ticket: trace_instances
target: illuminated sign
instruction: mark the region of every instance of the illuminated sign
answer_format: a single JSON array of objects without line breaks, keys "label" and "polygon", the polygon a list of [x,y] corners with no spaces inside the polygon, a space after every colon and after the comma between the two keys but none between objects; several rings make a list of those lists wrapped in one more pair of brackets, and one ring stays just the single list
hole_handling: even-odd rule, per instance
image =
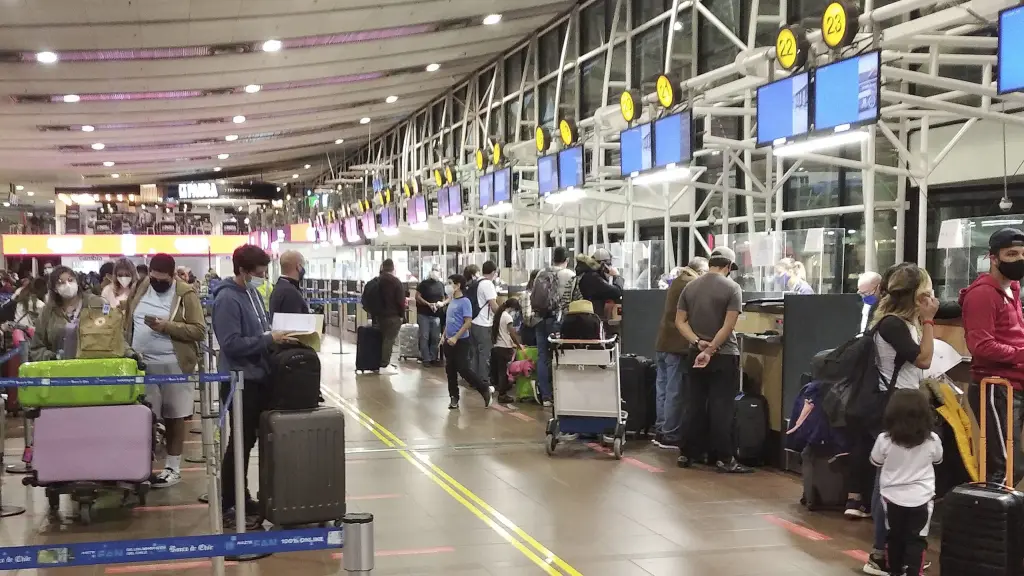
[{"label": "illuminated sign", "polygon": [[211,199],[219,197],[217,188],[215,183],[209,182],[197,182],[193,183],[178,184],[178,199],[185,200]]},{"label": "illuminated sign", "polygon": [[38,235],[1,235],[0,240],[4,254],[11,255],[56,256],[109,256],[122,255],[127,256],[163,253],[174,255],[230,255],[237,248],[247,243],[249,238],[245,235],[190,236],[181,235],[68,235],[60,236]]}]

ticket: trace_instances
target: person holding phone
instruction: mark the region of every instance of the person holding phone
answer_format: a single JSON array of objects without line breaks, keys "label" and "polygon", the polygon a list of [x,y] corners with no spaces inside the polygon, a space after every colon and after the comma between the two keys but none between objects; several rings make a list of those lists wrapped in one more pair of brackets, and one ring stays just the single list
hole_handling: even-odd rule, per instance
[{"label": "person holding phone", "polygon": [[[206,325],[201,301],[193,286],[174,277],[175,261],[169,254],[155,254],[151,261],[149,275],[140,281],[126,301],[125,339],[144,360],[148,375],[170,375],[195,373],[198,367],[199,345],[206,338]],[[159,385],[147,384],[146,397],[157,419],[164,421],[167,456],[164,469],[151,480],[152,488],[167,488],[181,482],[181,459],[186,432],[186,419],[193,414],[193,385],[186,383]],[[122,267],[114,271],[128,270]]]}]

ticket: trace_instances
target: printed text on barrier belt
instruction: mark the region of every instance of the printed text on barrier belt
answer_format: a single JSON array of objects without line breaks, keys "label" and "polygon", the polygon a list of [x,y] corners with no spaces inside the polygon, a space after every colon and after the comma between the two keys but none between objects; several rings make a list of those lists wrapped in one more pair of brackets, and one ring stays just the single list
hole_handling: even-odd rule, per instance
[{"label": "printed text on barrier belt", "polygon": [[231,373],[202,373],[200,374],[174,375],[94,377],[29,378],[0,378],[0,387],[49,387],[103,385],[124,385],[147,384],[163,385],[168,384],[205,382],[225,382],[231,380]]},{"label": "printed text on barrier belt", "polygon": [[[307,303],[312,305],[313,304],[359,304],[362,300],[359,298],[329,298],[325,299],[309,299]],[[206,298],[202,299],[202,303],[208,305],[213,303],[213,298]]]},{"label": "printed text on barrier belt", "polygon": [[252,554],[270,554],[337,549],[343,546],[343,530],[339,528],[318,528],[296,530],[149,539],[43,545],[0,548],[0,570],[39,569],[77,566],[170,561],[224,556],[233,557]]},{"label": "printed text on barrier belt", "polygon": [[22,353],[22,345],[7,352],[0,357],[0,364],[6,363],[8,361]]}]

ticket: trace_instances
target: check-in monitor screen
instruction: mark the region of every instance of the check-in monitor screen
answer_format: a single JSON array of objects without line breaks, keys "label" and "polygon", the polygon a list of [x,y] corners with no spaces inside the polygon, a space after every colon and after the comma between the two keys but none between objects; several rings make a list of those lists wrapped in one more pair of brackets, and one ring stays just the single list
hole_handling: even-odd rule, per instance
[{"label": "check-in monitor screen", "polygon": [[493,203],[494,199],[494,189],[495,183],[494,174],[492,173],[481,176],[479,180],[479,204],[482,209]]},{"label": "check-in monitor screen", "polygon": [[584,156],[582,146],[575,146],[563,150],[558,153],[558,166],[559,178],[558,189],[577,188],[581,188],[584,183]]},{"label": "check-in monitor screen", "polygon": [[545,156],[538,157],[537,171],[538,175],[538,194],[542,197],[550,194],[558,190],[558,182],[557,155],[552,154]]},{"label": "check-in monitor screen", "polygon": [[643,124],[620,132],[620,169],[623,176],[635,175],[651,169],[653,165],[653,157],[652,126],[648,124]]},{"label": "check-in monitor screen", "polygon": [[449,205],[450,215],[454,216],[462,214],[463,205],[462,190],[461,185],[457,184],[454,184],[448,187],[449,195]]},{"label": "check-in monitor screen", "polygon": [[659,119],[654,124],[654,166],[659,167],[665,167],[671,165],[686,164],[690,162],[692,153],[692,117],[690,112],[686,111]]},{"label": "check-in monitor screen", "polygon": [[494,179],[493,199],[494,203],[509,202],[511,198],[510,194],[511,190],[511,168],[504,168],[493,173]]},{"label": "check-in monitor screen", "polygon": [[1016,91],[1024,90],[1024,5],[1007,9],[1001,12],[999,16],[997,64],[998,68],[997,85],[1000,94]]},{"label": "check-in monitor screen", "polygon": [[438,191],[438,216],[441,218],[445,218],[450,215],[449,202],[449,195],[448,188],[443,188]]},{"label": "check-in monitor screen", "polygon": [[801,73],[761,86],[757,92],[757,145],[769,145],[777,141],[781,142],[808,133],[810,120],[808,73]]},{"label": "check-in monitor screen", "polygon": [[876,123],[880,117],[879,82],[880,52],[876,51],[843,60],[818,68],[815,73],[813,96],[814,102],[814,127],[816,131],[831,130],[837,127],[848,125],[852,126]]}]

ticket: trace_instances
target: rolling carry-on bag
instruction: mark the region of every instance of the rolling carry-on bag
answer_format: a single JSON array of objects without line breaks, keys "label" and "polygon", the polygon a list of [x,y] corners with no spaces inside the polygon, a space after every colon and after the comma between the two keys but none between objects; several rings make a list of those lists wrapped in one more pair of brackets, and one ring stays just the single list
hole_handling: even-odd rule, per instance
[{"label": "rolling carry-on bag", "polygon": [[383,335],[379,328],[372,326],[362,326],[357,329],[356,372],[376,371],[381,368],[382,358]]},{"label": "rolling carry-on bag", "polygon": [[32,460],[36,481],[41,485],[65,482],[108,481],[141,482],[147,480],[152,472],[154,415],[148,406],[140,404],[59,408],[43,408],[35,419]]},{"label": "rolling carry-on bag", "polygon": [[[140,381],[133,384],[70,386],[23,386],[19,393],[19,403],[26,408],[65,407],[111,405],[136,403],[145,393],[145,385]],[[19,376],[25,378],[72,378],[130,376],[141,376],[137,362],[130,358],[110,358],[106,359],[76,359],[33,362],[20,365]]]},{"label": "rolling carry-on bag", "polygon": [[399,359],[403,360],[410,359],[419,359],[421,354],[419,348],[419,328],[418,324],[407,324],[401,325],[398,337],[399,347]]},{"label": "rolling carry-on bag", "polygon": [[747,464],[756,465],[763,465],[765,461],[765,454],[769,428],[768,400],[762,395],[741,393],[735,400],[734,408],[733,437],[735,449],[737,459]]},{"label": "rolling carry-on bag", "polygon": [[340,408],[322,407],[313,410],[299,411],[268,411],[261,414],[259,446],[260,463],[260,495],[266,519],[278,526],[292,526],[339,521],[345,514],[345,464],[344,415]]},{"label": "rolling carry-on bag", "polygon": [[320,402],[321,362],[316,351],[304,344],[281,344],[273,346],[270,357],[271,380],[269,408],[273,410],[306,410],[316,408]]},{"label": "rolling carry-on bag", "polygon": [[621,395],[627,415],[626,432],[645,433],[654,433],[653,427],[656,419],[656,389],[655,385],[656,377],[656,367],[653,361],[645,357],[630,355],[622,355],[619,363]]},{"label": "rolling carry-on bag", "polygon": [[800,502],[809,510],[844,510],[847,499],[847,455],[835,455],[819,447],[807,446],[801,453],[801,473],[803,484],[803,495]]},{"label": "rolling carry-on bag", "polygon": [[[1006,485],[983,482],[964,484],[953,489],[943,500],[943,513],[940,561],[943,576],[1019,576],[1024,573],[1024,493],[1014,490],[1013,466],[1015,451],[1012,428],[1007,426],[1006,451]],[[990,386],[1005,386],[1007,390],[1007,413],[1004,422],[1013,422],[1013,389],[1007,380],[1000,378],[984,378],[980,384],[980,415],[979,478],[986,479],[986,420],[991,416],[986,414],[988,405],[987,396]],[[947,458],[958,457],[950,453]]]}]

